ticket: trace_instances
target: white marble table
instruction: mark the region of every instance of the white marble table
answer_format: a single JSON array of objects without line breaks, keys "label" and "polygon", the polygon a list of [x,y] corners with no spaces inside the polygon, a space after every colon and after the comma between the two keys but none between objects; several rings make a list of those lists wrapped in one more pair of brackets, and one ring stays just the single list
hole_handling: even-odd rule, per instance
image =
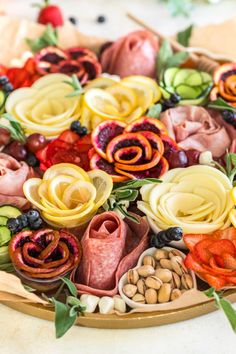
[{"label": "white marble table", "polygon": [[[54,339],[54,327],[53,323],[31,317],[17,312],[0,304],[0,354],[63,354],[67,353],[86,354],[140,354],[144,353],[153,354],[180,354],[203,354],[207,353],[224,354],[236,354],[236,338],[224,316],[220,311],[191,320],[161,327],[127,330],[103,330],[74,327],[60,340]],[[79,20],[79,27],[81,31],[101,36],[114,38],[138,27],[124,16],[128,10],[139,16],[164,33],[171,34],[193,22],[199,25],[222,21],[236,14],[236,0],[226,1],[211,7],[202,5],[193,12],[191,18],[171,18],[164,6],[159,4],[157,0],[62,0],[57,2],[62,5],[67,16],[75,15]],[[0,0],[0,6],[4,4],[8,13],[15,16],[22,16],[33,19],[35,15],[35,9],[30,8],[31,0]],[[108,19],[106,23],[98,25],[95,21],[96,17],[101,14],[106,15]]]}]

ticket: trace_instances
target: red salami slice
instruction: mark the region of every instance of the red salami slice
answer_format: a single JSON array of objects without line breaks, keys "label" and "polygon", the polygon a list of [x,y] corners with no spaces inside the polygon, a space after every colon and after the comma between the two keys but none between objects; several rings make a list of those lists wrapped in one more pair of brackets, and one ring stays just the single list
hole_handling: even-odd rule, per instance
[{"label": "red salami slice", "polygon": [[140,223],[135,223],[129,220],[124,221],[114,212],[105,212],[94,217],[90,223],[82,239],[83,256],[81,264],[78,268],[72,275],[72,280],[74,281],[79,293],[87,293],[102,296],[114,296],[117,292],[118,282],[120,278],[127,270],[135,265],[140,255],[148,245],[148,235],[149,227],[145,219],[135,215],[139,219]]}]

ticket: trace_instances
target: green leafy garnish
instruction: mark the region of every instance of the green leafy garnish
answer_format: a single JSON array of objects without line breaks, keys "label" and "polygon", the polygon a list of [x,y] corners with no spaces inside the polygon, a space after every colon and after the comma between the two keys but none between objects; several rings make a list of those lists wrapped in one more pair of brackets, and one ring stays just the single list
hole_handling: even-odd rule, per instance
[{"label": "green leafy garnish", "polygon": [[0,122],[0,128],[3,128],[9,131],[10,134],[12,139],[15,140],[16,140],[22,143],[25,143],[26,139],[24,132],[19,122],[16,121],[10,114],[6,113],[1,116],[1,117],[8,121],[11,124],[3,125],[5,124],[1,124],[1,119]]},{"label": "green leafy garnish", "polygon": [[215,161],[212,162],[212,165],[217,168],[227,176],[232,184],[233,184],[234,179],[236,174],[236,154],[234,153],[226,153],[225,158],[225,165],[227,166],[223,167],[222,165]]},{"label": "green leafy garnish", "polygon": [[231,303],[226,299],[223,298],[223,292],[219,292],[217,291],[213,288],[210,288],[204,292],[206,296],[207,296],[210,298],[214,298],[216,306],[223,311],[229,322],[234,332],[236,332],[236,312],[233,307]]},{"label": "green leafy garnish", "polygon": [[84,93],[84,91],[79,81],[78,77],[74,74],[73,74],[71,78],[71,81],[65,81],[63,82],[69,85],[73,88],[73,92],[69,93],[71,94],[66,95],[66,97],[74,97],[79,96]]},{"label": "green leafy garnish", "polygon": [[50,24],[48,24],[45,31],[43,33],[40,37],[34,40],[32,39],[26,39],[26,42],[29,46],[32,52],[35,53],[46,47],[51,46],[57,46],[58,44],[58,30],[55,28]]},{"label": "green leafy garnish", "polygon": [[193,28],[193,25],[188,26],[185,30],[184,28],[184,30],[177,33],[177,41],[182,45],[186,47],[190,46],[189,45],[190,40]]},{"label": "green leafy garnish", "polygon": [[67,278],[65,277],[60,279],[63,281],[62,285],[60,288],[60,292],[65,284],[66,285],[71,295],[67,296],[66,303],[64,303],[56,299],[58,295],[58,293],[53,297],[47,300],[54,304],[55,308],[55,322],[56,338],[60,338],[73,326],[76,320],[77,316],[84,314],[86,308],[81,301],[77,297],[78,293],[75,285]]},{"label": "green leafy garnish", "polygon": [[183,51],[183,52],[174,53],[169,42],[165,39],[162,43],[161,47],[157,56],[157,75],[160,80],[162,79],[163,74],[165,70],[171,67],[178,67],[182,64],[188,59],[189,55],[188,53]]},{"label": "green leafy garnish", "polygon": [[160,114],[162,110],[162,105],[159,103],[156,104],[150,107],[146,115],[146,116],[154,118],[159,118]]},{"label": "green leafy garnish", "polygon": [[219,98],[214,101],[209,102],[208,107],[211,108],[219,110],[226,110],[231,111],[235,113],[236,113],[236,108],[230,105],[225,101],[221,98]]},{"label": "green leafy garnish", "polygon": [[139,188],[145,185],[152,183],[160,183],[161,181],[157,179],[153,178],[147,178],[145,179],[136,180],[132,180],[125,182],[120,182],[115,184],[112,192],[110,196],[107,201],[102,205],[103,209],[107,211],[109,210],[119,212],[120,214],[134,222],[139,223],[139,220],[131,214],[128,210],[130,202],[134,202],[137,198],[139,194]]}]

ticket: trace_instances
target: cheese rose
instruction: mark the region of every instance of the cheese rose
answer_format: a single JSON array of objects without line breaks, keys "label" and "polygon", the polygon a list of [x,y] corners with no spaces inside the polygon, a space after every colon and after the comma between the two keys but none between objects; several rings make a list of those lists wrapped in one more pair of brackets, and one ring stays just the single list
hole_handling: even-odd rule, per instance
[{"label": "cheese rose", "polygon": [[163,175],[161,179],[164,182],[159,184],[156,183],[150,184],[141,188],[142,201],[138,201],[138,208],[147,215],[150,223],[155,225],[158,229],[166,229],[173,226],[178,226],[182,228],[184,233],[192,233],[196,234],[213,232],[219,229],[224,229],[230,225],[228,214],[233,207],[233,203],[230,198],[230,192],[232,185],[228,178],[221,171],[209,166],[196,165],[184,169],[180,168],[174,169]]}]

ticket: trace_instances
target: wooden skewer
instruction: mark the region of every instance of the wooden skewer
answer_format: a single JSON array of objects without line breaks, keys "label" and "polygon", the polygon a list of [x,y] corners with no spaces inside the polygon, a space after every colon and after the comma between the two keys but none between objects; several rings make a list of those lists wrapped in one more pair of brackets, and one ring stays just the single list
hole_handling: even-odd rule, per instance
[{"label": "wooden skewer", "polygon": [[[219,63],[205,56],[199,56],[193,53],[189,53],[189,57],[195,64],[197,68],[202,69],[202,70],[211,73],[218,65],[219,67]],[[155,35],[162,41],[166,39],[166,37],[164,36],[159,32],[158,31],[147,24],[142,20],[134,15],[130,13],[127,13],[127,17],[131,19],[134,22],[147,30]],[[168,38],[168,40],[174,50],[175,51],[179,52],[180,51],[186,51],[186,48],[176,41],[174,39]]]}]

